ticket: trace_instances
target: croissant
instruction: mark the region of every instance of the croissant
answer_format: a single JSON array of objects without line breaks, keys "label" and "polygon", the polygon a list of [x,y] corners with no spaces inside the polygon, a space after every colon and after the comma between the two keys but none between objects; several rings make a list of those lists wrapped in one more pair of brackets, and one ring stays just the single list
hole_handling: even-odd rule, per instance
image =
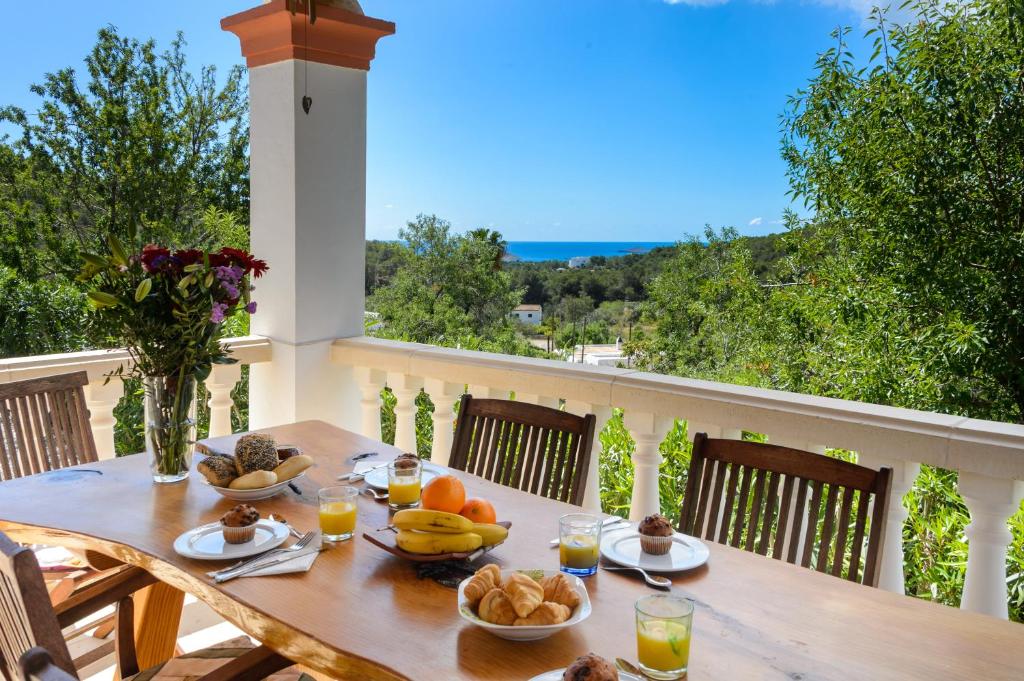
[{"label": "croissant", "polygon": [[513,573],[505,584],[504,588],[518,617],[527,617],[544,601],[544,590],[538,582],[529,576],[519,573]]},{"label": "croissant", "polygon": [[559,572],[554,575],[543,578],[540,582],[543,589],[543,600],[547,602],[552,602],[561,604],[566,606],[572,611],[581,602],[581,598],[571,582],[563,573]]},{"label": "croissant", "polygon": [[559,624],[565,621],[570,617],[571,611],[567,606],[558,603],[550,602],[542,602],[529,616],[517,618],[513,624],[517,626],[533,626]]},{"label": "croissant", "polygon": [[483,620],[492,624],[503,625],[511,625],[515,622],[517,615],[507,594],[499,588],[494,588],[484,595],[480,601],[478,609],[478,616]]},{"label": "croissant", "polygon": [[501,579],[500,570],[497,565],[492,563],[485,566],[477,571],[464,588],[464,595],[471,607],[475,607],[483,597],[486,594],[493,589],[501,587]]}]

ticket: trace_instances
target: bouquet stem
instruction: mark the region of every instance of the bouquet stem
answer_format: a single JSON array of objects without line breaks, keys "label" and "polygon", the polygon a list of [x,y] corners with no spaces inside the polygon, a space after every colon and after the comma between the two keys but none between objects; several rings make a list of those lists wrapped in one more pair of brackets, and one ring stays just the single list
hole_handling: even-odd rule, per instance
[{"label": "bouquet stem", "polygon": [[182,367],[174,374],[166,376],[148,376],[143,379],[145,394],[145,439],[154,481],[160,483],[176,482],[187,478],[195,446],[196,426],[196,379]]}]

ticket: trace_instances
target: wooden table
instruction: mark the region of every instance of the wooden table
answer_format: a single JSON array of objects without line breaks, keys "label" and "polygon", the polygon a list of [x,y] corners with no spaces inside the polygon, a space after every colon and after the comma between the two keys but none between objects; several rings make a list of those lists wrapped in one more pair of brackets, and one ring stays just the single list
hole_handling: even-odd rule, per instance
[{"label": "wooden table", "polygon": [[[635,659],[633,603],[651,590],[633,577],[603,572],[586,581],[594,607],[590,620],[541,642],[521,643],[500,640],[458,617],[455,591],[416,577],[414,567],[358,537],[320,555],[313,569],[307,574],[241,579],[217,586],[203,575],[212,565],[180,557],[171,549],[174,537],[191,527],[216,519],[233,505],[195,478],[183,484],[155,486],[149,482],[146,458],[137,456],[83,466],[103,474],[36,476],[0,483],[0,528],[17,540],[61,543],[100,551],[152,571],[158,578],[208,603],[225,618],[284,655],[338,679],[486,679],[517,680],[568,664],[578,655],[592,651],[609,658]],[[713,543],[709,565],[674,577],[675,591],[696,600],[690,676],[691,680],[810,679],[1024,679],[1024,626],[869,588]],[[317,421],[270,429],[280,442],[296,443],[319,462],[300,483],[302,497],[292,493],[257,504],[264,514],[279,513],[300,529],[316,527],[315,490],[333,483],[337,474],[351,469],[345,458],[362,450],[392,455],[395,449]],[[556,534],[557,518],[574,507],[532,496],[461,473],[470,495],[491,498],[501,518],[514,522],[510,538],[488,558],[510,568],[553,568],[558,558],[546,541]],[[357,533],[387,524],[387,507],[361,495]]]}]

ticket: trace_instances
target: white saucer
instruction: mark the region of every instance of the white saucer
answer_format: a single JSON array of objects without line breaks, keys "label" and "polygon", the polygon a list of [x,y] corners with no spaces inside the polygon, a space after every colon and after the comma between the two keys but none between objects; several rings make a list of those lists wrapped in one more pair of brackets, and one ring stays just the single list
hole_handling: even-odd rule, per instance
[{"label": "white saucer", "polygon": [[692,569],[704,564],[708,560],[709,554],[707,546],[698,539],[678,533],[673,536],[673,544],[669,553],[662,555],[653,555],[642,552],[640,544],[640,536],[633,525],[620,530],[603,533],[600,548],[601,554],[607,559],[622,566],[639,567],[649,572],[674,572]]},{"label": "white saucer", "polygon": [[288,538],[289,530],[284,524],[264,519],[257,521],[254,540],[240,544],[230,544],[225,541],[220,523],[210,523],[185,532],[174,541],[173,547],[178,554],[186,557],[203,560],[227,560],[238,559],[258,554],[280,546]]},{"label": "white saucer", "polygon": [[[561,681],[565,670],[564,668],[543,673],[532,678],[528,681]],[[644,681],[641,678],[635,675],[618,669],[618,673],[619,681]]]},{"label": "white saucer", "polygon": [[[388,490],[388,475],[387,466],[371,470],[367,473],[364,479],[365,483],[369,486],[379,490]],[[441,466],[428,462],[422,462],[421,484],[424,486],[434,478],[448,473],[447,469]]]}]

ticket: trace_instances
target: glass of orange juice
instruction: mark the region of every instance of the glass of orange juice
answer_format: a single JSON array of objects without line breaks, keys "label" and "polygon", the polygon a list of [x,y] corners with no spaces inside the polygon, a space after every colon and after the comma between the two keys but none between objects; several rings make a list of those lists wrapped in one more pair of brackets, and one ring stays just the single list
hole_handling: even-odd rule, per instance
[{"label": "glass of orange juice", "polygon": [[559,537],[560,571],[577,576],[590,576],[596,573],[598,564],[601,527],[601,519],[595,515],[580,513],[573,513],[562,516],[559,520]]},{"label": "glass of orange juice", "polygon": [[422,466],[419,460],[411,457],[404,457],[395,460],[388,465],[388,496],[389,507],[394,510],[413,508],[419,505],[421,492]]},{"label": "glass of orange juice", "polygon": [[356,502],[358,495],[358,489],[350,486],[338,486],[320,489],[318,493],[320,528],[324,539],[335,542],[347,540],[353,536],[356,522]]},{"label": "glass of orange juice", "polygon": [[691,599],[670,595],[651,595],[639,599],[635,606],[638,655],[641,669],[646,675],[654,679],[669,681],[684,678],[687,674],[694,603]]}]

